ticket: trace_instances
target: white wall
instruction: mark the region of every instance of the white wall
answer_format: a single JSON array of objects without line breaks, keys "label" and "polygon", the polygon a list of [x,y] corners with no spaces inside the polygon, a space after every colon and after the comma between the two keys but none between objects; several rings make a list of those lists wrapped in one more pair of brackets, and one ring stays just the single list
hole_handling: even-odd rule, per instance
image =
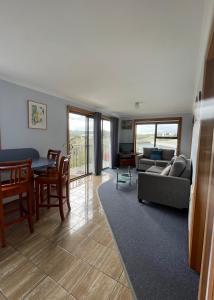
[{"label": "white wall", "polygon": [[[52,96],[27,88],[19,86],[15,84],[0,80],[0,118],[1,140],[1,145],[2,149],[11,148],[33,147],[39,151],[41,156],[46,156],[47,152],[49,148],[59,149],[66,153],[67,134],[66,105],[72,105],[72,103],[68,101]],[[30,99],[39,102],[47,104],[47,124],[48,130],[30,129],[28,127],[27,100]],[[73,103],[77,106],[77,101]]]},{"label": "white wall", "polygon": [[[192,121],[193,115],[189,113],[185,114],[173,115],[167,115],[163,116],[163,115],[140,116],[135,119],[152,118],[158,117],[156,118],[173,117],[182,117],[182,126],[180,151],[181,153],[186,155],[186,156],[190,157],[191,148],[192,132]],[[121,123],[120,121],[119,141],[122,142],[133,142],[133,130],[122,130],[121,127]],[[126,119],[133,119],[131,118],[123,118],[119,121]]]}]

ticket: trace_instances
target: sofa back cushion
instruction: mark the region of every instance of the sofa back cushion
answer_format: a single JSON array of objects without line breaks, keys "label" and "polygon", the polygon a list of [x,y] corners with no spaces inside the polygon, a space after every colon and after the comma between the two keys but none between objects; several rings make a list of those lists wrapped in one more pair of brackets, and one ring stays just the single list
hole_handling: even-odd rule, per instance
[{"label": "sofa back cushion", "polygon": [[184,170],[181,175],[182,178],[187,178],[191,180],[192,178],[192,165],[191,160],[186,158],[185,161],[186,159],[186,166]]},{"label": "sofa back cushion", "polygon": [[168,176],[171,169],[171,165],[167,165],[163,170],[161,173],[161,175]]},{"label": "sofa back cushion", "polygon": [[174,162],[170,170],[169,175],[170,176],[176,177],[180,177],[184,171],[186,167],[186,160],[182,157],[177,157]]},{"label": "sofa back cushion", "polygon": [[161,160],[162,158],[162,151],[154,149],[151,151],[150,159],[151,158],[153,160]]},{"label": "sofa back cushion", "polygon": [[151,148],[145,148],[147,147],[143,148],[143,153],[144,157],[150,159],[152,150],[158,150],[158,149],[153,147]]},{"label": "sofa back cushion", "polygon": [[162,151],[162,160],[171,161],[171,160],[173,157],[175,153],[175,150],[171,149],[158,149]]}]

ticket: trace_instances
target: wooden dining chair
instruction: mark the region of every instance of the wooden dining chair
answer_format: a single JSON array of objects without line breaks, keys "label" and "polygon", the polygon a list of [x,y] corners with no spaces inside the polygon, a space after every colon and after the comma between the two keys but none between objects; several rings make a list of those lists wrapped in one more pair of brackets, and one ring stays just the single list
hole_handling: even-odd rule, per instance
[{"label": "wooden dining chair", "polygon": [[[19,223],[27,219],[28,220],[29,228],[31,233],[33,232],[32,209],[32,184],[31,180],[32,176],[31,165],[31,160],[19,160],[21,161],[7,162],[0,162],[0,234],[2,247],[6,246],[5,233],[5,228],[13,224]],[[5,198],[11,197],[13,196],[18,196],[18,200],[19,204],[18,208],[16,208],[6,211],[4,202]],[[14,217],[7,221],[6,219],[6,215],[13,214],[19,210],[19,216]]]},{"label": "wooden dining chair", "polygon": [[[49,208],[54,207],[59,207],[60,215],[62,221],[64,220],[64,216],[63,205],[66,201],[69,211],[70,210],[69,193],[69,156],[63,156],[60,161],[60,165],[58,171],[48,173],[47,176],[39,176],[35,179],[36,193],[36,215],[37,221],[39,218],[39,211],[40,207],[45,207]],[[56,185],[56,194],[51,196],[50,191],[50,186],[53,186],[51,185]],[[45,204],[44,197],[43,193],[44,191],[44,186],[47,186],[47,200]],[[58,198],[58,203],[51,203],[51,198]]]},{"label": "wooden dining chair", "polygon": [[47,167],[49,168],[35,170],[34,173],[34,174],[39,175],[47,175],[48,170],[49,171],[53,171],[58,170],[59,166],[59,162],[61,151],[59,150],[49,149],[47,155],[47,159],[51,160],[55,161],[54,162],[53,166]]}]

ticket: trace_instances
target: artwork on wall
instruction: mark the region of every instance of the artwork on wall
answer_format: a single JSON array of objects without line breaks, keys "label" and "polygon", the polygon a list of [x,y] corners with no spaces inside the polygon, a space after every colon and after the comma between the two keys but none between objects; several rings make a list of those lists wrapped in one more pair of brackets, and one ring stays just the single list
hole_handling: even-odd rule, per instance
[{"label": "artwork on wall", "polygon": [[28,100],[28,127],[34,129],[43,129],[43,130],[47,129],[47,105],[42,103],[35,102],[30,100]]},{"label": "artwork on wall", "polygon": [[121,128],[124,129],[131,130],[132,129],[133,121],[131,120],[122,120],[121,123]]}]

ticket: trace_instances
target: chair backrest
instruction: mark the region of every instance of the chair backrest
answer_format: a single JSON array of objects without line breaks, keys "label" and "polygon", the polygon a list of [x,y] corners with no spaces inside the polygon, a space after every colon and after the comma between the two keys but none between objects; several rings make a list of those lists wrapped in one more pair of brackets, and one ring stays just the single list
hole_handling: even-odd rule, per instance
[{"label": "chair backrest", "polygon": [[69,168],[70,156],[62,156],[60,161],[59,172],[59,178],[62,179],[67,179],[65,180],[69,179]]},{"label": "chair backrest", "polygon": [[28,160],[22,160],[10,162],[0,162],[0,189],[4,188],[4,190],[9,192],[10,188],[15,189],[19,187],[20,185],[24,186],[26,183],[26,187],[31,181],[31,161],[30,159]]},{"label": "chair backrest", "polygon": [[55,166],[58,170],[59,164],[59,160],[61,152],[62,151],[58,150],[49,149],[48,151],[47,158],[55,161]]}]

